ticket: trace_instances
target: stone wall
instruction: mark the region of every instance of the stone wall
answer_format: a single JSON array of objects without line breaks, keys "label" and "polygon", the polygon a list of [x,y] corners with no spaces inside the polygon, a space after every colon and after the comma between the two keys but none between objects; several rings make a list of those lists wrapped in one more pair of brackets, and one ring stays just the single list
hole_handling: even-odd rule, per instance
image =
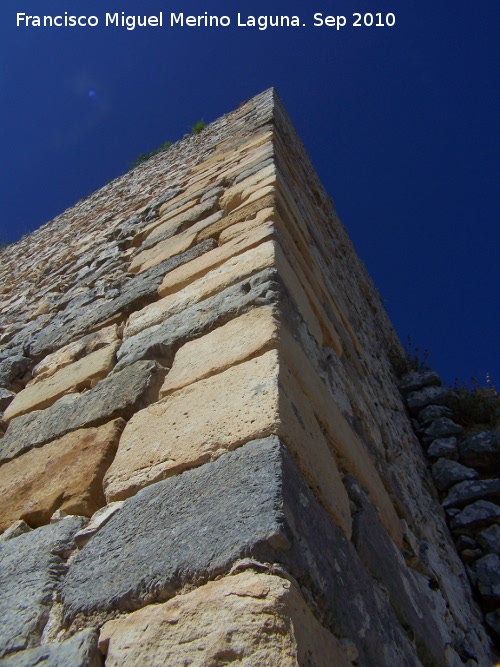
[{"label": "stone wall", "polygon": [[0,486],[4,500],[0,513],[0,665],[107,665],[252,665],[467,666],[491,664],[489,643],[461,561],[450,537],[435,487],[396,384],[389,356],[401,348],[375,289],[337,217],[279,100],[271,89],[100,190],[0,255],[1,330],[0,376],[3,435],[0,441]]}]

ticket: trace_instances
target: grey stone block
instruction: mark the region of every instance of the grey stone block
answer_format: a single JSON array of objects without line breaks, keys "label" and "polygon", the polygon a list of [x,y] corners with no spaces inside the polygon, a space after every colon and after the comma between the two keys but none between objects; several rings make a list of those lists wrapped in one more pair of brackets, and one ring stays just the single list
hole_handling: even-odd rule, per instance
[{"label": "grey stone block", "polygon": [[406,399],[407,406],[412,414],[417,414],[424,408],[429,405],[434,404],[441,405],[445,401],[449,394],[449,390],[442,387],[431,386],[409,393]]},{"label": "grey stone block", "polygon": [[445,491],[455,484],[465,480],[473,480],[479,478],[479,473],[475,470],[462,465],[457,462],[449,460],[445,458],[441,458],[432,466],[432,475],[437,488],[441,491]]},{"label": "grey stone block", "polygon": [[495,431],[486,431],[464,439],[460,442],[459,447],[460,459],[464,464],[475,468],[488,474],[500,474],[500,434]]},{"label": "grey stone block", "polygon": [[115,296],[112,291],[113,298],[102,298],[89,300],[89,295],[85,296],[85,303],[78,310],[72,307],[63,311],[56,316],[52,322],[29,341],[29,349],[30,355],[37,359],[65,345],[75,339],[89,332],[93,327],[119,313],[127,314],[150,303],[158,298],[157,290],[166,273],[212,249],[217,245],[213,239],[209,239],[182,253],[169,259],[143,273],[133,277],[120,286],[119,293]]},{"label": "grey stone block", "polygon": [[365,570],[354,548],[315,498],[277,436],[251,442],[213,462],[145,488],[123,506],[74,558],[62,588],[66,624],[78,615],[104,614],[117,610],[129,611],[153,602],[168,599],[187,583],[199,583],[228,571],[236,560],[246,557],[279,564],[292,574],[316,601],[325,625],[337,636],[348,638],[359,648],[363,664],[421,665],[420,661],[387,600]]},{"label": "grey stone block", "polygon": [[451,529],[455,531],[469,533],[488,526],[494,523],[500,523],[500,506],[485,500],[478,500],[454,515],[450,523]]},{"label": "grey stone block", "polygon": [[38,645],[52,605],[53,594],[66,570],[65,559],[76,546],[73,539],[74,534],[82,527],[84,519],[79,517],[69,517],[54,524],[44,526],[0,544],[0,658],[10,653]]},{"label": "grey stone block", "polygon": [[80,428],[100,425],[119,417],[129,419],[133,413],[157,400],[160,388],[167,371],[152,361],[142,361],[102,380],[92,389],[81,394],[71,394],[64,397],[45,410],[34,411],[13,419],[0,443],[0,464],[33,448],[44,444]]},{"label": "grey stone block", "polygon": [[441,438],[434,440],[427,450],[427,456],[432,459],[441,457],[454,460],[458,459],[458,453],[457,440],[454,436],[450,438]]},{"label": "grey stone block", "polygon": [[457,424],[447,417],[441,417],[432,422],[433,423],[424,430],[424,438],[428,440],[433,440],[439,438],[445,438],[460,435],[463,433],[463,427]]},{"label": "grey stone block", "polygon": [[489,479],[481,480],[480,479],[469,481],[462,481],[451,487],[447,496],[443,501],[442,504],[445,509],[452,507],[456,507],[460,508],[477,500],[485,500],[495,502],[500,502],[500,479]]},{"label": "grey stone block", "polygon": [[423,426],[428,426],[432,422],[437,419],[441,417],[453,417],[453,412],[449,407],[443,406],[429,405],[420,412],[418,418],[419,423]]},{"label": "grey stone block", "polygon": [[275,269],[267,269],[222,291],[214,296],[188,307],[180,313],[169,318],[162,323],[148,328],[124,341],[117,354],[118,362],[112,372],[115,373],[140,359],[156,359],[170,361],[182,343],[194,339],[234,318],[255,306],[276,302],[279,293],[283,288]]},{"label": "grey stone block", "polygon": [[423,372],[415,372],[405,375],[402,379],[398,387],[402,394],[409,394],[407,393],[418,391],[426,387],[435,386],[441,386],[441,380],[438,374],[433,371],[425,371]]},{"label": "grey stone block", "polygon": [[67,640],[58,644],[49,644],[17,653],[0,661],[0,667],[101,667],[103,663],[101,654],[98,649],[98,631],[93,629],[86,629],[74,635]]}]

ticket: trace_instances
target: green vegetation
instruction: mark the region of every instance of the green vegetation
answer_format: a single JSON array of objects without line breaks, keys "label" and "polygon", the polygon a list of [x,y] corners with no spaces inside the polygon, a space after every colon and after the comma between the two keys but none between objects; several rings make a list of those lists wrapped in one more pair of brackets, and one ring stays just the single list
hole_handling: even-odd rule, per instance
[{"label": "green vegetation", "polygon": [[192,127],[191,132],[191,134],[194,135],[198,134],[204,129],[206,125],[203,119],[201,119]]},{"label": "green vegetation", "polygon": [[412,372],[423,372],[431,369],[428,363],[429,351],[426,349],[422,351],[420,347],[414,347],[413,343],[410,336],[408,336],[407,343],[403,353],[393,347],[388,354],[389,360],[398,379],[400,379],[405,375]]},{"label": "green vegetation", "polygon": [[148,153],[144,153],[139,155],[135,161],[128,166],[130,170],[134,168],[140,164],[146,161],[150,158],[167,149],[172,145],[172,142],[167,141],[156,149]]},{"label": "green vegetation", "polygon": [[500,397],[488,375],[486,379],[486,386],[481,386],[477,379],[473,378],[470,384],[456,380],[453,390],[446,400],[446,405],[453,410],[455,421],[461,425],[469,432],[494,428],[500,425]]},{"label": "green vegetation", "polygon": [[[156,149],[148,153],[144,153],[140,154],[136,160],[129,165],[129,171],[133,169],[157,154],[166,150],[172,145],[172,141],[167,141]],[[200,133],[204,129],[206,125],[203,119],[200,119],[191,129],[191,135],[195,135]]]}]

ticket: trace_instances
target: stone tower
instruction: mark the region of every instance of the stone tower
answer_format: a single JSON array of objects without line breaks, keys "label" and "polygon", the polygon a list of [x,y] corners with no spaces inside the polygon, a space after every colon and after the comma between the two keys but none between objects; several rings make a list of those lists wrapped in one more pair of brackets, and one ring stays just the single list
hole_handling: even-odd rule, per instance
[{"label": "stone tower", "polygon": [[0,531],[0,665],[141,667],[146,665],[374,667],[490,665],[489,644],[398,388],[390,359],[402,350],[374,287],[336,215],[276,94],[269,89],[205,128],[199,135],[187,137],[87,198],[1,254],[0,396],[3,428],[0,443]]}]

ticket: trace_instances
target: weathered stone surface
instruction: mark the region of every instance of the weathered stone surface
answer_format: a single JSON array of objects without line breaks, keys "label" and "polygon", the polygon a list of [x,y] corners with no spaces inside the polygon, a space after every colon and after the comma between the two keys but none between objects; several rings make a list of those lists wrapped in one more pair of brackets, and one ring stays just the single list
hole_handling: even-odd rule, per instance
[{"label": "weathered stone surface", "polygon": [[480,475],[475,470],[462,465],[454,461],[443,458],[440,458],[432,467],[432,475],[437,488],[441,491],[445,491],[458,482],[477,479]]},{"label": "weathered stone surface", "polygon": [[0,466],[0,495],[2,499],[0,510],[0,530],[5,530],[14,520],[23,519],[33,527],[47,523],[54,512],[59,509],[69,514],[89,516],[105,504],[102,482],[105,473],[112,461],[117,448],[119,438],[125,424],[124,420],[119,419],[97,428],[81,429],[70,433],[40,448],[36,448]]},{"label": "weathered stone surface", "polygon": [[267,222],[252,230],[247,234],[243,234],[215,249],[173,270],[165,276],[158,290],[159,295],[163,297],[181,289],[187,284],[204,275],[210,270],[222,264],[230,258],[270,238],[275,234],[274,224]]},{"label": "weathered stone surface", "polygon": [[500,479],[477,479],[470,481],[463,481],[458,483],[451,487],[448,494],[442,503],[444,508],[456,507],[460,508],[477,500],[483,499],[489,501],[496,502],[500,502]]},{"label": "weathered stone surface", "polygon": [[273,266],[276,252],[274,241],[268,241],[228,260],[201,278],[189,284],[182,289],[157,301],[134,313],[129,318],[123,333],[125,339],[130,337],[149,327],[159,324],[168,318],[181,312],[190,306],[212,296],[260,271]]},{"label": "weathered stone surface", "polygon": [[14,386],[16,381],[23,377],[26,372],[33,363],[27,357],[17,354],[0,361],[0,387],[10,389]]},{"label": "weathered stone surface", "polygon": [[475,531],[492,523],[500,523],[500,506],[488,501],[482,500],[478,500],[465,508],[453,517],[450,524],[451,528],[459,532],[464,531]]},{"label": "weathered stone surface", "polygon": [[241,573],[212,582],[160,605],[146,607],[119,620],[109,622],[101,629],[100,646],[107,650],[106,667],[143,667],[147,665],[213,665],[230,662],[249,667],[275,666],[286,667],[313,664],[319,667],[351,667],[348,648],[324,628],[313,615],[298,589],[286,579],[268,574],[260,574],[247,570]]},{"label": "weathered stone surface", "polygon": [[423,427],[428,426],[432,422],[437,419],[441,417],[446,417],[451,418],[453,415],[453,411],[449,408],[443,405],[439,406],[434,405],[430,405],[420,411],[418,417],[418,421]]},{"label": "weathered stone surface", "polygon": [[141,273],[189,249],[194,244],[196,237],[196,233],[188,231],[166,239],[157,243],[151,247],[138,253],[133,259],[129,268],[130,272],[135,273]]},{"label": "weathered stone surface", "polygon": [[477,583],[481,596],[490,604],[497,606],[500,604],[500,556],[497,554],[488,554],[479,560],[472,566],[477,578]]},{"label": "weathered stone surface", "polygon": [[403,557],[383,528],[377,515],[376,508],[372,505],[354,477],[347,475],[344,479],[351,500],[355,503],[357,510],[353,517],[353,543],[362,563],[376,580],[380,581],[388,593],[391,604],[400,622],[406,627],[411,628],[419,659],[424,664],[445,664],[445,648],[448,637],[448,630],[439,621],[439,615],[433,612],[434,603],[432,602],[427,580],[408,568]]},{"label": "weathered stone surface", "polygon": [[483,549],[488,552],[493,553],[500,555],[500,525],[495,524],[477,534],[477,540]]},{"label": "weathered stone surface", "polygon": [[418,414],[420,410],[429,405],[436,404],[441,404],[445,401],[449,394],[449,389],[431,386],[409,393],[406,400],[409,410],[414,414]]},{"label": "weathered stone surface", "polygon": [[60,369],[81,359],[102,348],[113,344],[119,339],[117,326],[113,325],[99,330],[74,341],[53,353],[48,355],[33,368],[32,374],[36,381],[42,380],[52,375]]},{"label": "weathered stone surface", "polygon": [[31,531],[32,529],[26,522],[22,520],[16,521],[0,535],[0,542],[4,542],[23,534]]},{"label": "weathered stone surface", "polygon": [[166,371],[153,361],[142,361],[100,381],[96,387],[80,395],[76,394],[64,397],[45,410],[32,412],[12,420],[4,436],[0,441],[0,463],[7,461],[35,447],[56,439],[72,431],[82,428],[97,426],[119,417],[127,419],[135,412],[156,399]]},{"label": "weathered stone surface", "polygon": [[52,596],[65,572],[63,559],[76,547],[72,537],[83,524],[83,518],[71,517],[54,524],[42,527],[0,544],[0,657],[4,657],[9,653],[38,645],[52,605]]},{"label": "weathered stone surface", "polygon": [[483,471],[489,474],[500,474],[500,434],[495,431],[487,431],[466,438],[461,441],[459,445],[460,460],[465,464],[478,470]]},{"label": "weathered stone surface", "polygon": [[125,340],[117,354],[118,362],[114,370],[115,372],[141,359],[164,359],[166,365],[170,365],[176,350],[184,343],[201,335],[258,305],[270,304],[276,302],[282,286],[278,280],[276,270],[267,269],[224,290],[210,298],[204,300],[169,318],[161,324],[149,328]]},{"label": "weathered stone surface", "polygon": [[404,394],[409,394],[407,393],[418,391],[426,387],[437,386],[441,386],[441,380],[438,374],[433,371],[425,371],[423,372],[415,372],[405,375],[398,386],[399,390]]},{"label": "weathered stone surface", "polygon": [[171,597],[186,583],[195,580],[199,583],[229,571],[231,564],[244,556],[281,564],[314,595],[323,615],[325,625],[335,636],[349,639],[355,643],[365,664],[403,664],[417,667],[420,663],[386,599],[374,585],[361,564],[354,548],[318,503],[277,438],[271,437],[264,440],[253,441],[213,462],[145,488],[125,504],[75,557],[62,586],[62,594],[67,622],[79,614],[90,615],[112,609],[133,610],[148,602],[163,601]]},{"label": "weathered stone surface", "polygon": [[116,501],[103,507],[93,514],[89,523],[81,530],[76,533],[74,537],[75,542],[80,549],[88,542],[90,538],[94,536],[98,531],[123,505],[123,501]]},{"label": "weathered stone surface", "polygon": [[458,453],[457,440],[454,436],[449,438],[438,438],[432,442],[427,451],[427,455],[430,459],[443,458],[454,460],[458,460]]},{"label": "weathered stone surface", "polygon": [[424,438],[428,440],[432,440],[440,438],[445,438],[460,435],[463,433],[463,427],[457,424],[447,417],[441,417],[433,422],[430,426],[425,429],[424,434]]},{"label": "weathered stone surface", "polygon": [[17,653],[0,661],[1,667],[101,667],[103,663],[101,654],[98,649],[98,631],[91,629],[86,629],[74,635],[65,641],[58,644],[46,644],[42,646]]},{"label": "weathered stone surface", "polygon": [[25,389],[20,392],[5,411],[3,419],[7,421],[13,418],[34,410],[41,410],[55,403],[61,396],[72,391],[78,392],[90,388],[92,384],[102,379],[109,373],[115,362],[115,355],[120,343],[115,342],[90,354],[75,362],[62,368],[52,375],[46,378],[27,385]]},{"label": "weathered stone surface", "polygon": [[117,314],[125,315],[156,300],[158,287],[166,273],[214,248],[217,243],[210,238],[183,253],[165,261],[140,274],[129,279],[109,294],[91,293],[87,296],[89,307],[70,308],[70,303],[64,311],[57,314],[49,325],[31,338],[29,344],[30,352],[35,358],[39,358],[71,342],[76,338],[84,335],[100,324],[105,322]]},{"label": "weathered stone surface", "polygon": [[160,398],[174,391],[201,379],[222,371],[260,353],[261,354],[278,344],[279,321],[272,306],[264,306],[252,310],[205,335],[182,346],[176,354],[171,368],[160,391]]},{"label": "weathered stone surface", "polygon": [[274,434],[279,435],[287,442],[307,479],[346,534],[350,534],[350,514],[348,500],[334,460],[310,406],[291,376],[276,349],[174,392],[161,401],[136,414],[127,425],[122,437],[116,457],[104,479],[107,501],[125,499],[142,487],[214,459],[226,451],[234,449],[249,440]]}]

